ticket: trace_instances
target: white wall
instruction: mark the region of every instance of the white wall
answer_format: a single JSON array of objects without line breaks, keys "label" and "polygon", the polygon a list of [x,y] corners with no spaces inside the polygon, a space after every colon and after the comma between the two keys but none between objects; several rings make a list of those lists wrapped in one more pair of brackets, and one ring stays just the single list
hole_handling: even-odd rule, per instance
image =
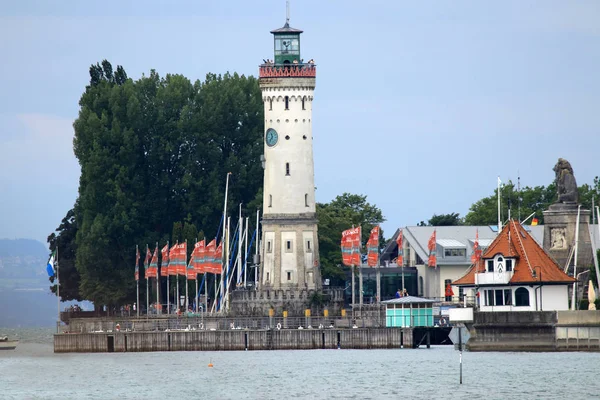
[{"label": "white wall", "polygon": [[[299,87],[275,87],[262,88],[265,108],[265,133],[270,127],[277,131],[279,139],[277,144],[273,147],[264,145],[265,166],[264,177],[264,191],[263,206],[264,214],[291,214],[315,212],[314,168],[313,153],[312,122],[312,106],[313,90]],[[285,111],[285,95],[289,98],[289,109]],[[290,175],[286,176],[286,163],[290,164]],[[302,109],[302,98],[305,98],[305,110]],[[271,207],[268,206],[272,195]],[[272,99],[272,110],[269,108]]]},{"label": "white wall", "polygon": [[[275,250],[275,232],[263,232],[263,238],[262,242],[263,246],[262,252],[263,256],[263,269],[262,273],[261,280],[263,284],[272,284],[274,281],[274,272]],[[270,241],[271,251],[267,252]]]},{"label": "white wall", "polygon": [[[293,231],[283,231],[281,234],[281,243],[280,247],[281,255],[281,272],[280,283],[284,285],[289,284],[298,284],[298,273],[296,260],[297,248],[298,244],[296,240],[296,233]],[[287,250],[287,244],[289,240],[291,243],[291,249]],[[291,280],[286,279],[289,272],[291,275]]]},{"label": "white wall", "polygon": [[[540,309],[545,311],[558,310],[568,310],[569,301],[568,294],[568,285],[546,285],[537,290],[538,301]],[[539,301],[541,294],[541,304]]]}]

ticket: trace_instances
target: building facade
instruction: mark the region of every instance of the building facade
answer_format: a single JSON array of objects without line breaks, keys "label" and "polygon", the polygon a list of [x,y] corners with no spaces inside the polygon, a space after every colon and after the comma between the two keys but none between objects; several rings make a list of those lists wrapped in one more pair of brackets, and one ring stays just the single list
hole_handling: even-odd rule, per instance
[{"label": "building facade", "polygon": [[567,275],[554,260],[519,222],[510,220],[500,233],[483,253],[481,258],[476,261],[463,276],[451,284],[475,292],[478,307],[482,311],[546,311],[569,310],[569,288],[576,280]]}]

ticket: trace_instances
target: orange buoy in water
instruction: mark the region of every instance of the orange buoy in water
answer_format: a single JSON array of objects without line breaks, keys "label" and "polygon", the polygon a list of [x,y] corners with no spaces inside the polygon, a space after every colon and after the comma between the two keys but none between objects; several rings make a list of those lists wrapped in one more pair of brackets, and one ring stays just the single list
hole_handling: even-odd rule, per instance
[{"label": "orange buoy in water", "polygon": [[213,364],[212,361],[209,361],[208,367],[211,368],[213,368]]}]

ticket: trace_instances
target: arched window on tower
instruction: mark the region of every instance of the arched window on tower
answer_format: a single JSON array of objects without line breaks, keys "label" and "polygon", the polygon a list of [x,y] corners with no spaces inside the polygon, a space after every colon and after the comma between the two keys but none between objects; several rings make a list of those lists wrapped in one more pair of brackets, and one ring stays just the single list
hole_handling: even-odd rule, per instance
[{"label": "arched window on tower", "polygon": [[308,194],[305,194],[305,207],[309,207],[308,200]]},{"label": "arched window on tower", "polygon": [[269,100],[269,110],[272,111],[273,109],[273,100],[271,97]]},{"label": "arched window on tower", "polygon": [[289,97],[287,96],[285,96],[285,110],[289,110]]},{"label": "arched window on tower", "polygon": [[290,165],[289,163],[290,162],[286,163],[286,176],[290,176]]},{"label": "arched window on tower", "polygon": [[272,207],[272,195],[269,195],[269,203],[268,207]]},{"label": "arched window on tower", "polygon": [[305,110],[305,97],[303,97],[302,100],[302,110]]}]

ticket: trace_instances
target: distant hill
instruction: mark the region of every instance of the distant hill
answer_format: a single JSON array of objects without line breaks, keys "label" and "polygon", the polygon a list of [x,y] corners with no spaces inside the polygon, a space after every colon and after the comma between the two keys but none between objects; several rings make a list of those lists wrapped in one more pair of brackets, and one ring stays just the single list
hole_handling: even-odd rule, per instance
[{"label": "distant hill", "polygon": [[47,246],[37,240],[29,239],[0,239],[0,257],[18,257],[31,256],[48,257],[49,253]]},{"label": "distant hill", "polygon": [[46,268],[49,252],[46,246],[42,243],[38,241],[30,239],[0,239],[0,290],[7,289],[42,288],[47,289],[49,285]]}]

